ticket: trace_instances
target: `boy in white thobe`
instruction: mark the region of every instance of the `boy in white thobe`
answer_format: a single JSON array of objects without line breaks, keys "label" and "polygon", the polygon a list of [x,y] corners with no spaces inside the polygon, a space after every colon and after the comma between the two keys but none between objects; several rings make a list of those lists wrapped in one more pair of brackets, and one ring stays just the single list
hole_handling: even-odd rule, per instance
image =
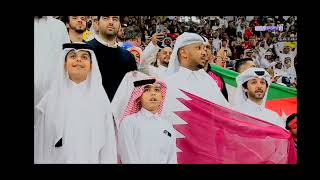
[{"label": "boy in white thobe", "polygon": [[176,145],[176,140],[174,130],[172,125],[169,121],[159,117],[162,110],[163,103],[166,93],[166,86],[163,82],[156,79],[144,79],[146,80],[135,81],[134,84],[135,87],[123,116],[120,121],[119,134],[119,151],[121,162],[127,164],[177,164]]},{"label": "boy in white thobe", "polygon": [[108,97],[102,85],[102,81],[96,58],[94,53],[87,44],[80,43],[64,44],[64,50],[60,60],[57,63],[58,69],[55,80],[49,90],[36,106],[35,111],[34,148],[34,157],[35,163],[78,163],[84,164],[91,163],[95,164],[102,163],[117,163],[116,139],[110,104]]}]

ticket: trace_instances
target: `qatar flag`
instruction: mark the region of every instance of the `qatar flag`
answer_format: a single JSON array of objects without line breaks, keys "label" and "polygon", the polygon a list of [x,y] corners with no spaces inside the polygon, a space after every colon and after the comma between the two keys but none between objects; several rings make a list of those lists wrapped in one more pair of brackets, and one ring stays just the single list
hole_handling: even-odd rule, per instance
[{"label": "qatar flag", "polygon": [[172,114],[165,114],[173,123],[176,130],[177,138],[177,155],[179,164],[296,164],[297,159],[297,155],[293,139],[289,132],[280,127],[258,119],[232,110],[218,105],[201,98],[182,90],[179,90],[181,94],[175,97],[176,101],[169,102]]}]

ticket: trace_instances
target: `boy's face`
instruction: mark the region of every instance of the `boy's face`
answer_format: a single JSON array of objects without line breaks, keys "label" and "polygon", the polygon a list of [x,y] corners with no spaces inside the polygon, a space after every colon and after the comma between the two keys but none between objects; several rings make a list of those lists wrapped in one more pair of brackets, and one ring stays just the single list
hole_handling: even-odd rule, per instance
[{"label": "boy's face", "polygon": [[91,60],[89,52],[81,50],[76,52],[77,51],[71,50],[67,55],[65,65],[65,69],[69,74],[69,76],[71,80],[76,79],[81,79],[85,80],[87,76],[91,69]]},{"label": "boy's face", "polygon": [[147,109],[147,110],[152,112],[155,113],[158,109],[163,100],[163,97],[161,92],[161,88],[160,84],[157,84],[153,85],[147,85],[144,87],[144,91],[141,97],[140,98],[141,104],[143,108]]}]

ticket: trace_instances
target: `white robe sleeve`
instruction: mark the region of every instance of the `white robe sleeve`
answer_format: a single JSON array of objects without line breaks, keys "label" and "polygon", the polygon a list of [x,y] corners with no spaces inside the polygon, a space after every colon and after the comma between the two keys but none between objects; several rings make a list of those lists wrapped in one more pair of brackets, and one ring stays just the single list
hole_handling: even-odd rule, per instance
[{"label": "white robe sleeve", "polygon": [[106,136],[106,140],[105,144],[101,150],[99,155],[101,164],[117,164],[117,154],[116,143],[115,128],[113,120],[112,115],[111,113],[107,113],[105,122]]},{"label": "white robe sleeve", "polygon": [[36,114],[35,115],[35,120],[37,117],[36,125],[35,123],[34,130],[34,162],[35,164],[43,162],[44,152],[46,148],[43,147],[45,147],[44,144],[45,137],[44,132],[45,125],[44,121],[45,115],[38,110],[36,110],[34,111],[38,113]]},{"label": "white robe sleeve", "polygon": [[135,164],[139,163],[139,157],[135,146],[134,137],[133,127],[131,123],[130,122],[129,123],[130,119],[124,119],[120,125],[119,132],[119,150],[121,162],[124,164]]},{"label": "white robe sleeve", "polygon": [[142,54],[143,63],[142,66],[143,67],[140,71],[148,75],[150,75],[150,68],[149,70],[150,63],[156,60],[156,55],[158,52],[160,48],[161,47],[155,46],[151,41],[146,48],[144,50]]},{"label": "white robe sleeve", "polygon": [[44,157],[45,152],[47,149],[47,147],[45,145],[45,123],[45,113],[48,96],[48,94],[46,94],[35,107],[34,110],[34,155],[34,163],[43,163],[45,158]]},{"label": "white robe sleeve", "polygon": [[274,48],[277,55],[278,56],[280,57],[281,55],[279,48],[279,43],[278,43],[276,44],[275,44]]}]

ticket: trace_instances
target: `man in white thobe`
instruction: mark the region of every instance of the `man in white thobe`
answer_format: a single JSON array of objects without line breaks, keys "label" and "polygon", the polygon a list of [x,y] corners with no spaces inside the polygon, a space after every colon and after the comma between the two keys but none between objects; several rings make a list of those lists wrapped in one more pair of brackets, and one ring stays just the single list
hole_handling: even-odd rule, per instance
[{"label": "man in white thobe", "polygon": [[285,129],[285,121],[275,112],[266,108],[265,109],[265,105],[269,87],[271,83],[270,76],[268,72],[261,68],[250,68],[243,72],[236,78],[237,86],[235,97],[235,102],[234,109],[240,112],[262,120],[279,126]]},{"label": "man in white thobe", "polygon": [[[167,99],[173,97],[177,90],[180,89],[225,107],[229,107],[229,104],[222,94],[216,82],[207,74],[203,68],[207,61],[208,61],[206,53],[205,44],[205,39],[199,35],[195,33],[190,33],[186,32],[178,37],[171,56],[169,66],[167,72],[168,76],[165,80],[167,84],[169,93]],[[170,102],[170,100],[165,102],[165,104]]]},{"label": "man in white thobe", "polygon": [[[274,47],[275,47],[275,51],[277,55],[278,57],[279,55],[279,59],[283,64],[285,59],[285,58],[289,57],[291,57],[289,58],[293,60],[296,57],[297,53],[297,47],[295,47],[294,51],[292,51],[290,45],[289,47],[289,43],[285,43],[283,49],[281,53],[280,51],[278,42]],[[294,62],[292,60],[291,65],[294,66]]]},{"label": "man in white thobe", "polygon": [[34,19],[34,90],[34,105],[38,104],[38,103],[50,86],[54,72],[57,70],[56,62],[59,58],[61,54],[62,50],[62,44],[70,42],[70,41],[66,26],[61,21],[54,18],[50,16],[35,16]]}]

